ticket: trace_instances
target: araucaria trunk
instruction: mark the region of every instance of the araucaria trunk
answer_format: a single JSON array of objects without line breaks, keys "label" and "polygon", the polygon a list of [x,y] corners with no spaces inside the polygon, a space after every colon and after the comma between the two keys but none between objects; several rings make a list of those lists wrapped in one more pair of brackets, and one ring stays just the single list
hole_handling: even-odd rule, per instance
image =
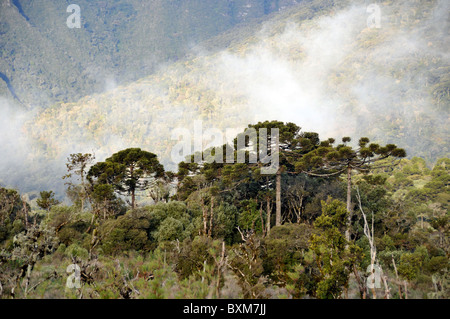
[{"label": "araucaria trunk", "polygon": [[279,169],[276,174],[276,226],[280,226],[281,224],[281,170]]}]

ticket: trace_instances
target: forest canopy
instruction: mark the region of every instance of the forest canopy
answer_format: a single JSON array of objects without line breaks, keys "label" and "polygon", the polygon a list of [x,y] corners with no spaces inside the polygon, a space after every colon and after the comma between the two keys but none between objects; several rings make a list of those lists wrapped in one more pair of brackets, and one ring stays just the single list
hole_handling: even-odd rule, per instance
[{"label": "forest canopy", "polygon": [[[166,171],[153,153],[133,147],[114,154],[104,162],[96,162],[92,154],[72,154],[67,160],[67,194],[71,204],[57,200],[52,190],[42,191],[36,201],[30,203],[14,189],[0,188],[0,268],[1,298],[199,298],[360,298],[365,299],[448,298],[449,234],[449,159],[443,158],[430,168],[422,158],[405,159],[406,151],[391,144],[383,146],[363,137],[351,147],[351,138],[343,138],[339,145],[333,137],[322,141],[317,133],[304,131],[293,123],[267,121],[252,125],[248,128],[278,128],[280,132],[280,167],[274,175],[261,175],[262,163],[191,162],[181,162],[177,172]],[[79,268],[79,277],[70,277],[66,270],[71,264]]]}]

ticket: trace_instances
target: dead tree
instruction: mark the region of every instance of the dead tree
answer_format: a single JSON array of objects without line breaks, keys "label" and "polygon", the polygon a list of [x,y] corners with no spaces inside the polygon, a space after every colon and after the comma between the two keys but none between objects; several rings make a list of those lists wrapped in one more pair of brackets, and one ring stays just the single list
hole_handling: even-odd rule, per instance
[{"label": "dead tree", "polygon": [[[374,218],[372,212],[372,222],[370,227],[365,213],[362,207],[360,192],[358,187],[356,187],[356,191],[359,209],[363,217],[364,223],[364,233],[369,242],[370,250],[371,265],[370,271],[372,276],[375,275],[374,270],[374,266],[377,261],[377,253],[375,241],[374,230]],[[390,299],[390,289],[387,283],[387,277],[383,273],[381,267],[378,262],[377,266],[380,271],[380,275],[385,287],[385,299]],[[372,294],[374,299],[378,298],[377,297],[376,292],[376,288],[373,284],[375,283],[375,279],[371,279],[373,280],[371,290],[372,288]]]},{"label": "dead tree", "polygon": [[223,271],[223,267],[224,267],[226,263],[225,248],[225,242],[222,242],[222,249],[220,259],[215,261],[217,269],[216,287],[216,298],[220,298],[220,283]]}]

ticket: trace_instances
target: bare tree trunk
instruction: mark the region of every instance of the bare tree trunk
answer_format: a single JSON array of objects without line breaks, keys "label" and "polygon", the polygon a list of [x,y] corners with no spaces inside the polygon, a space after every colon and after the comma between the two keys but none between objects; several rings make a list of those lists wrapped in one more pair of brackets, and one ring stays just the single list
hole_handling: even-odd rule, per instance
[{"label": "bare tree trunk", "polygon": [[[392,255],[392,260],[394,268],[395,273],[397,280],[398,283],[399,281],[398,273],[395,261],[393,256]],[[402,299],[402,289],[400,284],[398,284],[399,296],[400,299]]]},{"label": "bare tree trunk", "polygon": [[350,230],[352,214],[351,207],[351,190],[352,186],[351,177],[351,167],[348,167],[347,170],[347,203],[348,221],[347,228],[345,232],[345,236],[347,241],[351,240],[350,239]]},{"label": "bare tree trunk", "polygon": [[366,299],[366,287],[363,280],[362,279],[357,269],[355,263],[353,266],[353,269],[356,281],[357,281],[361,298],[362,299]]},{"label": "bare tree trunk", "polygon": [[84,178],[84,171],[86,167],[86,164],[84,163],[81,168],[80,174],[81,180],[82,193],[81,200],[81,212],[85,211],[84,210],[84,204],[86,193],[87,193],[86,190]]},{"label": "bare tree trunk", "polygon": [[221,258],[218,264],[217,265],[217,270],[218,272],[216,284],[216,298],[219,299],[220,297],[220,284],[222,273],[222,269],[225,263],[225,242],[222,242],[222,249]]},{"label": "bare tree trunk", "polygon": [[214,197],[211,197],[211,204],[210,217],[209,221],[210,219],[209,228],[209,232],[208,236],[210,237],[212,236],[213,220],[214,204]]},{"label": "bare tree trunk", "polygon": [[27,298],[28,290],[30,282],[31,274],[32,265],[28,264],[27,266],[26,277],[24,293],[25,300]]},{"label": "bare tree trunk", "polygon": [[[376,288],[374,284],[376,279],[374,277],[374,268],[376,260],[377,250],[376,252],[374,229],[374,217],[372,212],[372,218],[371,229],[369,226],[366,215],[362,207],[361,198],[358,186],[356,189],[357,197],[359,208],[363,217],[364,223],[364,233],[369,243],[370,248],[371,266],[370,270],[371,274],[371,277],[373,281],[371,284],[371,288],[373,297],[373,299],[377,299]],[[381,266],[378,266],[380,269],[381,270]]]},{"label": "bare tree trunk", "polygon": [[266,234],[269,235],[271,228],[271,211],[270,202],[270,198],[267,198],[266,205],[267,214],[266,229]]},{"label": "bare tree trunk", "polygon": [[276,224],[274,225],[279,226],[281,225],[281,169],[278,169],[277,173],[276,174]]},{"label": "bare tree trunk", "polygon": [[135,203],[135,190],[132,190],[131,194],[132,200],[132,209],[134,210],[136,208]]},{"label": "bare tree trunk", "polygon": [[203,270],[201,282],[203,283],[205,281],[206,267],[207,262],[208,261],[204,260],[203,265]]},{"label": "bare tree trunk", "polygon": [[304,197],[302,194],[300,200],[297,210],[298,211],[297,216],[297,224],[300,224],[301,220],[301,216],[302,208]]},{"label": "bare tree trunk", "polygon": [[264,226],[263,212],[262,214],[263,210],[263,205],[262,201],[260,205],[260,209],[259,211],[261,224],[262,236],[265,237],[266,233],[265,224]]},{"label": "bare tree trunk", "polygon": [[204,201],[203,195],[201,193],[201,203],[203,215],[203,234],[206,236],[208,232],[207,223],[208,214],[207,209],[205,206]]},{"label": "bare tree trunk", "polygon": [[383,274],[382,279],[384,284],[385,290],[385,294],[384,299],[390,299],[390,289],[387,282],[387,276],[384,276]]},{"label": "bare tree trunk", "polygon": [[405,299],[409,299],[408,298],[407,283],[405,279],[404,283],[405,297]]},{"label": "bare tree trunk", "polygon": [[84,187],[82,184],[81,197],[80,195],[81,208],[81,212],[85,211],[84,210]]},{"label": "bare tree trunk", "polygon": [[[375,283],[375,279],[376,278],[372,279],[372,289],[371,287],[373,299],[377,299],[376,288],[374,284]],[[371,273],[373,276],[373,263],[371,269],[372,270]]]},{"label": "bare tree trunk", "polygon": [[91,229],[92,228],[93,228],[95,218],[96,212],[95,210],[92,215],[92,216],[91,220],[90,225],[86,231],[86,233],[89,233]]}]

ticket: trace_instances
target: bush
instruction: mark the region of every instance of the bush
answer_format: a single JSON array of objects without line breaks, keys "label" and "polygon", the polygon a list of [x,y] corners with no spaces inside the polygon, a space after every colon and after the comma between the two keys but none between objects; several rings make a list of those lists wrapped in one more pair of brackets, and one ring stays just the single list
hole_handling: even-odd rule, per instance
[{"label": "bush", "polygon": [[88,251],[84,248],[81,247],[77,244],[73,244],[71,245],[65,249],[64,254],[69,257],[71,258],[73,257],[77,257],[83,259],[87,259],[89,255]]},{"label": "bush", "polygon": [[120,252],[130,250],[136,250],[136,251],[148,249],[150,244],[149,237],[149,233],[151,229],[150,216],[146,215],[137,216],[134,210],[120,217],[116,220],[113,220],[103,223],[99,229],[99,237],[103,238],[102,243],[102,249],[105,254],[117,254]]},{"label": "bush", "polygon": [[198,236],[193,239],[195,240],[186,239],[183,243],[180,252],[177,257],[175,270],[178,274],[181,279],[187,279],[190,275],[195,274],[203,269],[205,261],[207,265],[212,265],[213,261],[213,258],[210,253],[210,249],[213,241],[210,237]]},{"label": "bush", "polygon": [[158,242],[169,241],[178,239],[179,240],[183,240],[183,227],[184,229],[182,222],[172,217],[168,217],[162,221],[157,231],[155,231],[153,235],[157,240]]},{"label": "bush", "polygon": [[147,209],[151,217],[153,227],[155,230],[151,232],[151,238],[155,240],[159,243],[177,239],[181,241],[191,236],[195,228],[192,222],[192,217],[185,203],[174,201],[175,202],[163,203],[159,203],[156,205],[148,207]]},{"label": "bush", "polygon": [[20,233],[25,230],[25,226],[22,220],[18,219],[15,219],[13,223],[12,234],[15,235],[19,234]]},{"label": "bush", "polygon": [[302,252],[303,251],[308,249],[308,244],[312,231],[311,227],[305,224],[288,224],[280,226],[272,228],[270,234],[265,238],[264,242],[265,250],[264,267],[267,273],[285,273],[290,270],[291,267],[300,260]]}]

